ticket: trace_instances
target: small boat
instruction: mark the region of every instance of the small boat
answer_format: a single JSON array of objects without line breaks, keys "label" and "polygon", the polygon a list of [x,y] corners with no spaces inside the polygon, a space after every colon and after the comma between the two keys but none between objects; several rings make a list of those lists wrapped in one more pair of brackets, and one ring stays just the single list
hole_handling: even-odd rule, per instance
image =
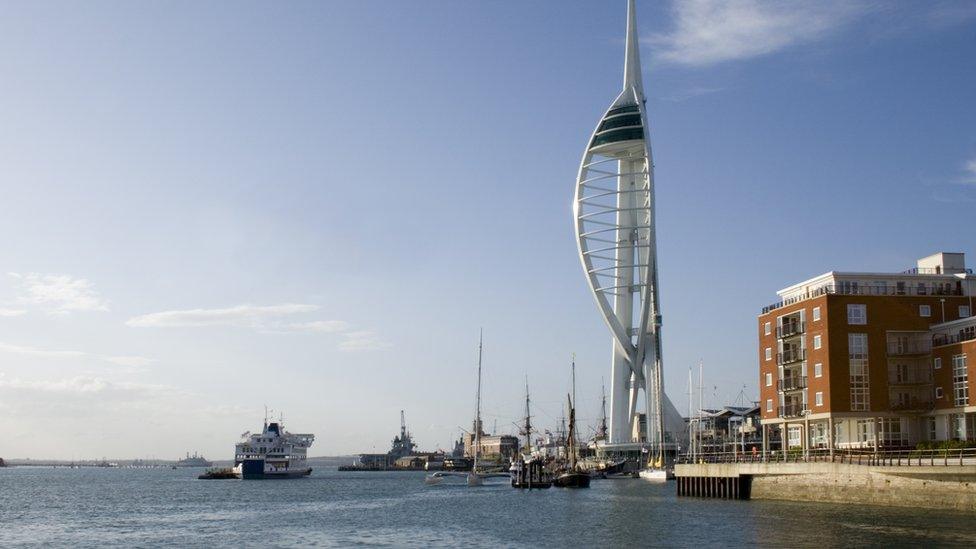
[{"label": "small boat", "polygon": [[565,488],[588,488],[590,485],[590,477],[588,473],[577,471],[568,471],[561,474],[557,475],[553,482],[556,487]]},{"label": "small boat", "polygon": [[639,471],[638,473],[638,477],[647,481],[658,483],[665,483],[668,479],[668,472],[662,468],[647,468]]},{"label": "small boat", "polygon": [[204,480],[217,479],[238,479],[242,478],[241,471],[241,466],[231,468],[227,467],[223,468],[213,468],[209,469],[204,473],[198,476],[198,479]]}]

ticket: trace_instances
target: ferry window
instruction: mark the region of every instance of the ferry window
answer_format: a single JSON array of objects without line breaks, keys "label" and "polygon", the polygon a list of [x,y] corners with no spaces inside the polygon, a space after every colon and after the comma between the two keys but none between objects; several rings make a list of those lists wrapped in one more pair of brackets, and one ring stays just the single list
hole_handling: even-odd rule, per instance
[{"label": "ferry window", "polygon": [[920,317],[930,317],[931,315],[931,306],[929,305],[920,305],[919,307],[919,311]]},{"label": "ferry window", "polygon": [[812,317],[813,317],[813,321],[819,321],[821,318],[821,310],[819,306],[813,308]]}]

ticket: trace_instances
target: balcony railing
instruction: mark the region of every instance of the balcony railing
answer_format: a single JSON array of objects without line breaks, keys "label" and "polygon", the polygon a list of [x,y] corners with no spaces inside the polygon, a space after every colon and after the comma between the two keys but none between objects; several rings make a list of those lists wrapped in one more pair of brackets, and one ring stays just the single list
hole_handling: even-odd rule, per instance
[{"label": "balcony railing", "polygon": [[900,402],[894,401],[890,406],[890,411],[910,413],[923,413],[931,411],[934,407],[934,402],[931,400],[913,398],[906,402]]},{"label": "balcony railing", "polygon": [[961,330],[956,334],[935,334],[932,339],[932,346],[943,346],[968,341],[976,339],[976,329],[967,329],[965,330]]},{"label": "balcony railing", "polygon": [[895,296],[961,296],[965,295],[961,289],[942,285],[910,285],[898,286],[897,284],[883,285],[857,284],[859,285],[825,285],[810,291],[806,294],[795,296],[762,308],[762,314],[811,298],[827,295]]},{"label": "balcony railing", "polygon": [[919,267],[915,267],[902,272],[902,274],[973,274],[973,270],[968,268],[953,268],[931,267],[927,268]]},{"label": "balcony railing", "polygon": [[776,329],[778,338],[785,338],[804,333],[805,329],[805,322],[797,321],[793,321],[784,323]]},{"label": "balcony railing", "polygon": [[916,339],[908,341],[889,341],[887,345],[887,354],[890,356],[900,356],[911,355],[928,354],[931,352],[932,342],[927,339]]},{"label": "balcony railing", "polygon": [[782,351],[784,352],[777,353],[777,365],[783,365],[802,361],[806,359],[806,349],[800,348],[790,349]]},{"label": "balcony railing", "polygon": [[797,376],[778,380],[778,391],[791,391],[803,389],[807,387],[807,376]]},{"label": "balcony railing", "polygon": [[801,404],[792,404],[783,406],[779,406],[779,417],[785,418],[800,417],[806,414],[806,411],[804,407],[801,402]]}]

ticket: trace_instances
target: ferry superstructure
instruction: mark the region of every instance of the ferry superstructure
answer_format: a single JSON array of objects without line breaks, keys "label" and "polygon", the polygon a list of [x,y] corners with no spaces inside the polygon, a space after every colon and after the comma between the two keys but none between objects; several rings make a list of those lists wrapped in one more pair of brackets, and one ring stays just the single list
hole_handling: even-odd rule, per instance
[{"label": "ferry superstructure", "polygon": [[235,467],[242,479],[290,478],[306,476],[311,473],[311,468],[307,466],[307,449],[313,444],[314,434],[294,434],[285,430],[281,420],[269,422],[265,419],[261,434],[243,433],[241,442],[237,443],[235,449]]}]

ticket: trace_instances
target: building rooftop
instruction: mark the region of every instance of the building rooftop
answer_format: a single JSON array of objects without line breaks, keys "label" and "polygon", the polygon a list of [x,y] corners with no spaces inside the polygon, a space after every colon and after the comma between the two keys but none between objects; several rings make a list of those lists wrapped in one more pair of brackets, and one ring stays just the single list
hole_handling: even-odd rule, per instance
[{"label": "building rooftop", "polygon": [[762,314],[810,298],[828,294],[889,296],[972,295],[975,290],[973,270],[966,267],[964,253],[940,252],[917,260],[915,267],[899,272],[890,273],[868,272],[850,272],[830,271],[777,291],[780,300],[763,308]]}]

